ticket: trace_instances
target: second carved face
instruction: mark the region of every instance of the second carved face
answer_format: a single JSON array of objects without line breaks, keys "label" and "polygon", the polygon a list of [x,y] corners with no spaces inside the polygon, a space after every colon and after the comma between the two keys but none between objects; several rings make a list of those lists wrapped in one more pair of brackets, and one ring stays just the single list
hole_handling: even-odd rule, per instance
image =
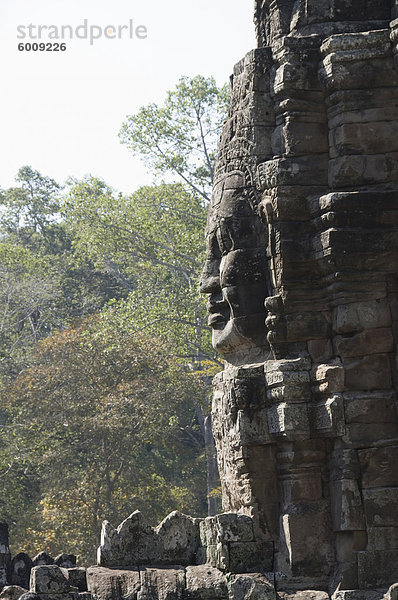
[{"label": "second carved face", "polygon": [[200,284],[201,291],[208,294],[208,322],[212,330],[213,347],[228,361],[234,363],[249,362],[261,357],[267,350],[264,300],[268,294],[266,249],[267,245],[267,230],[257,214],[250,197],[250,190],[241,171],[235,171],[227,174],[215,184],[207,225],[207,257]]}]

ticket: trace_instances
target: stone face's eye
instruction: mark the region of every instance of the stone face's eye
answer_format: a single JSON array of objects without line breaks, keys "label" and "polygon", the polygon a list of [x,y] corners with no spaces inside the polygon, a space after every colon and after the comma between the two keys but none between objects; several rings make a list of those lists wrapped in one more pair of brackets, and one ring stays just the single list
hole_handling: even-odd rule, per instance
[{"label": "stone face's eye", "polygon": [[217,236],[217,235],[214,231],[207,239],[207,255],[209,259],[220,259],[222,255],[220,248],[219,242]]},{"label": "stone face's eye", "polygon": [[220,249],[223,256],[229,253],[234,247],[234,243],[226,220],[221,218],[217,232],[217,238]]}]

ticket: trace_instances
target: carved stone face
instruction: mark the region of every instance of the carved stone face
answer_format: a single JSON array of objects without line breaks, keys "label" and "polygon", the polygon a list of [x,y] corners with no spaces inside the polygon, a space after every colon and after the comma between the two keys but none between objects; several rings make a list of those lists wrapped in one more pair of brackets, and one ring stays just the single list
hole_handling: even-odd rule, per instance
[{"label": "carved stone face", "polygon": [[208,323],[212,329],[212,339],[214,348],[231,363],[242,362],[242,357],[248,362],[260,357],[267,350],[266,333],[264,321],[266,316],[264,301],[267,294],[267,260],[266,256],[267,234],[266,229],[252,206],[243,172],[236,171],[228,174],[214,186],[213,195],[207,223],[207,257],[200,284],[201,292],[209,294],[208,307],[209,316]]}]

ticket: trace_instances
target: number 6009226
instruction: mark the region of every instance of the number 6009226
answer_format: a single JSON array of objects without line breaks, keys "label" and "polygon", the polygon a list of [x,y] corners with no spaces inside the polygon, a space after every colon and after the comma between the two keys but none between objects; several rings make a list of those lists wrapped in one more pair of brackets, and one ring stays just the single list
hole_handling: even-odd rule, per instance
[{"label": "number 6009226", "polygon": [[51,42],[43,43],[32,43],[26,42],[28,43],[18,43],[18,51],[35,51],[33,52],[40,51],[66,51],[66,43],[49,43]]}]

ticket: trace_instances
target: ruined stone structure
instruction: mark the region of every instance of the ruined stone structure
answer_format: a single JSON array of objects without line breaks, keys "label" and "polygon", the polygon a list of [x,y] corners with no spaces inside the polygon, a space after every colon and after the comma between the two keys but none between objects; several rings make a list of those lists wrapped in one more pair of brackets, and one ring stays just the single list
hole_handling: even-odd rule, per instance
[{"label": "ruined stone structure", "polygon": [[[175,512],[154,529],[137,510],[116,528],[104,521],[97,565],[85,570],[41,554],[29,563],[31,596],[25,600],[329,600],[398,600],[398,458],[397,365],[398,310],[398,0],[256,0],[255,16],[258,44],[234,69],[230,112],[222,134],[207,228],[207,259],[200,286],[209,296],[208,309],[214,347],[225,358],[225,368],[215,379],[213,421],[223,493],[224,514],[198,520]],[[0,526],[0,590],[11,563],[19,574],[22,554],[10,561],[7,531]],[[0,600],[17,600],[23,589],[14,585],[2,591]]]},{"label": "ruined stone structure", "polygon": [[209,324],[213,330],[213,345],[226,360],[225,370],[216,377],[213,407],[213,425],[223,489],[223,509],[248,514],[254,518],[256,536],[273,547],[272,569],[278,590],[319,589],[330,590],[375,589],[398,581],[398,444],[397,391],[398,281],[398,81],[397,73],[398,3],[387,0],[257,0],[255,14],[258,44],[233,70],[231,110],[222,135],[207,229],[207,259],[202,279],[202,292],[209,294]]}]

